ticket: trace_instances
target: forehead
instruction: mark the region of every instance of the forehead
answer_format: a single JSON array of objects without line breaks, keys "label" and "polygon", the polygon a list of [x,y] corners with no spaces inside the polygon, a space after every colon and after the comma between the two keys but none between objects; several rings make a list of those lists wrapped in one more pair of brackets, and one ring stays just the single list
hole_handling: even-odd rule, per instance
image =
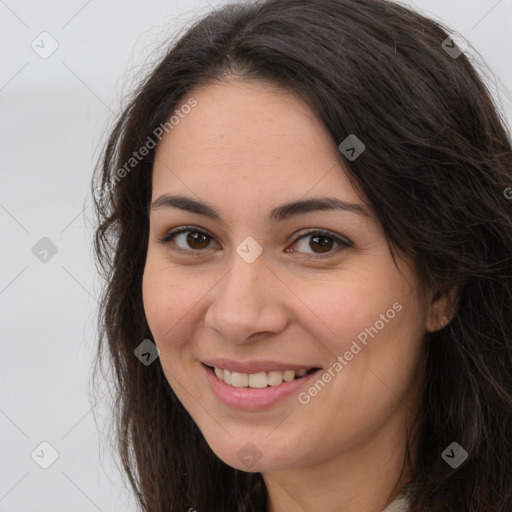
[{"label": "forehead", "polygon": [[226,199],[234,199],[233,194],[248,196],[266,194],[287,194],[294,199],[310,192],[336,192],[346,200],[356,200],[358,196],[348,180],[338,148],[326,129],[307,104],[295,92],[268,83],[238,80],[211,84],[195,90],[183,99],[182,106],[192,97],[198,104],[181,116],[179,121],[163,138],[158,147],[153,172],[153,196],[169,189],[210,194],[223,190]]}]

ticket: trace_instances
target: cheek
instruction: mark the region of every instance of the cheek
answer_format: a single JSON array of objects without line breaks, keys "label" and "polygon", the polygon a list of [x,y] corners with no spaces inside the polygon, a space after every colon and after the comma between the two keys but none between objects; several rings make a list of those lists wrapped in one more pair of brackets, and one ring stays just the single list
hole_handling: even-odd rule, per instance
[{"label": "cheek", "polygon": [[[328,356],[329,360],[323,376],[325,384],[313,382],[300,397],[301,403],[309,408],[310,431],[320,438],[337,438],[341,430],[347,447],[363,440],[388,419],[400,404],[404,403],[412,407],[415,394],[415,380],[419,374],[417,368],[422,359],[422,345],[425,323],[425,314],[417,293],[402,285],[401,279],[395,277],[386,279],[374,274],[374,278],[363,279],[361,274],[353,281],[348,278],[331,285],[319,286],[316,291],[309,291],[312,302],[316,300],[318,305],[315,311],[321,320],[316,319],[315,330],[310,332]],[[332,445],[326,445],[326,450],[333,449]],[[334,429],[325,425],[337,425]]]},{"label": "cheek", "polygon": [[143,304],[146,318],[153,335],[159,339],[166,323],[168,329],[170,326],[170,319],[166,312],[172,312],[174,305],[172,300],[172,296],[165,280],[150,261],[148,261],[145,268],[142,283]]},{"label": "cheek", "polygon": [[190,281],[184,283],[171,269],[153,262],[148,258],[142,281],[142,289],[144,309],[147,321],[156,343],[160,349],[168,350],[173,348],[172,340],[184,339],[178,333],[188,324],[179,319],[192,310],[200,295],[194,287],[190,285]]},{"label": "cheek", "polygon": [[[311,335],[318,343],[320,350],[324,351],[331,374],[326,376],[330,391],[321,395],[316,404],[328,407],[330,400],[345,405],[345,410],[360,411],[354,415],[364,424],[381,407],[383,416],[396,400],[390,389],[399,396],[404,396],[417,371],[418,364],[422,359],[422,344],[425,330],[426,312],[417,289],[412,289],[392,264],[380,269],[377,263],[370,268],[360,268],[331,281],[317,282],[315,286],[305,286],[299,291],[311,310],[307,314],[311,320],[306,322]],[[368,407],[361,407],[363,401]],[[408,282],[413,283],[411,275]],[[337,414],[336,421],[341,421]]]},{"label": "cheek", "polygon": [[352,341],[359,339],[364,344],[365,338],[370,339],[369,331],[375,335],[375,323],[378,332],[389,330],[403,315],[404,306],[413,299],[398,279],[390,278],[390,272],[378,272],[373,269],[360,269],[356,272],[352,269],[345,275],[341,274],[324,280],[317,281],[314,286],[306,282],[297,284],[294,291],[304,305],[300,308],[302,325],[307,325],[316,340],[322,343],[333,355],[339,355],[350,349]]},{"label": "cheek", "polygon": [[[186,356],[186,345],[180,340],[185,340],[189,337],[186,331],[188,323],[179,320],[184,314],[183,309],[188,302],[183,294],[190,293],[190,287],[181,287],[174,276],[167,270],[160,268],[149,260],[145,269],[142,284],[143,301],[146,318],[153,337],[154,342],[160,350],[160,362],[164,373],[169,383],[177,395],[180,388],[177,384],[186,382],[186,375],[183,371],[183,360]],[[181,400],[187,397],[180,397]]]}]

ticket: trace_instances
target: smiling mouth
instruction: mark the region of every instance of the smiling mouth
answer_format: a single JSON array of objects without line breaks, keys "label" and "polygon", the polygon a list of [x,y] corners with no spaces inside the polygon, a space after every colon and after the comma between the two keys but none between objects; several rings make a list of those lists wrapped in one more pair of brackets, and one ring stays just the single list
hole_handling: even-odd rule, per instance
[{"label": "smiling mouth", "polygon": [[230,371],[226,369],[204,365],[208,368],[215,374],[218,379],[233,387],[244,388],[262,389],[271,386],[273,387],[278,386],[284,382],[289,382],[300,379],[321,369],[320,368],[300,369],[296,370],[292,369],[283,371],[272,371],[253,373],[252,374]]}]

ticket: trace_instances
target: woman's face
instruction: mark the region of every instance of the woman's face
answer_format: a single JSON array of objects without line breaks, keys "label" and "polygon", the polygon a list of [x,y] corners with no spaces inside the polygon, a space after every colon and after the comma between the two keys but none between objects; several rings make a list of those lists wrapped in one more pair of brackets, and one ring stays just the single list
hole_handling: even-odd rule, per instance
[{"label": "woman's face", "polygon": [[[331,459],[395,446],[403,439],[406,417],[414,409],[421,386],[424,335],[430,324],[429,303],[411,266],[399,258],[396,268],[379,223],[348,181],[339,149],[305,103],[297,95],[263,83],[230,81],[197,89],[193,96],[198,102],[160,142],[154,164],[149,244],[143,282],[144,311],[160,353],[160,362],[169,383],[215,453],[229,465],[248,471],[267,471],[310,466]],[[182,227],[183,232],[160,242],[171,229]]]}]

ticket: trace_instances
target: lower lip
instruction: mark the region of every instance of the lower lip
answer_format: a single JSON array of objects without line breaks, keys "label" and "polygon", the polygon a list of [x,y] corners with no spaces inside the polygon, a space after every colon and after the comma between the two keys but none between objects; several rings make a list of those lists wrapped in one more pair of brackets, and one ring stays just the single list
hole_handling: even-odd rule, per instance
[{"label": "lower lip", "polygon": [[321,370],[317,370],[301,378],[275,386],[268,386],[265,388],[235,387],[227,384],[222,380],[218,378],[210,368],[202,364],[207,379],[213,392],[222,403],[230,407],[242,410],[253,411],[261,410],[269,408],[284,399],[295,393],[307,382],[315,376]]}]

